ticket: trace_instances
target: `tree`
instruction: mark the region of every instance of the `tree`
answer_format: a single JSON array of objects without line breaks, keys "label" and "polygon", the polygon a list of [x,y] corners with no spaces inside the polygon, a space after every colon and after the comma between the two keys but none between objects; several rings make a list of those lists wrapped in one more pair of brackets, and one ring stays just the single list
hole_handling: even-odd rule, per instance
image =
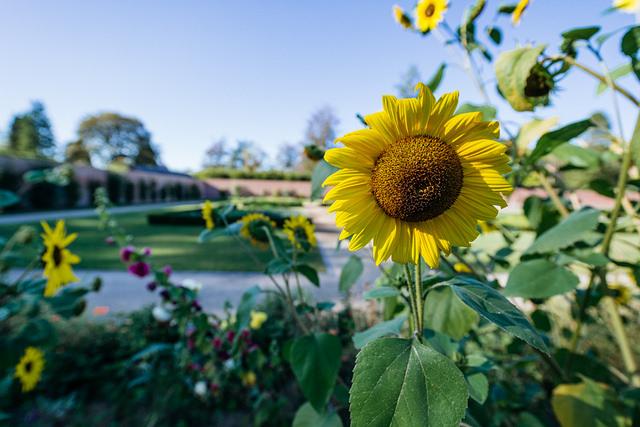
[{"label": "tree", "polygon": [[55,141],[50,122],[46,114],[44,105],[37,101],[32,103],[31,110],[25,113],[14,116],[13,120],[10,126],[9,137],[9,148],[13,151],[19,154],[34,155],[40,155],[50,157],[55,154]]},{"label": "tree", "polygon": [[226,140],[224,138],[220,138],[212,143],[206,151],[205,156],[204,167],[219,167],[224,165],[227,160],[227,156],[229,155],[229,151]]},{"label": "tree", "polygon": [[82,140],[77,141],[68,143],[65,149],[65,161],[69,163],[91,166],[91,157],[89,151],[86,146]]},{"label": "tree", "polygon": [[292,169],[296,167],[300,160],[300,147],[294,144],[288,143],[284,143],[279,146],[277,156],[277,160],[279,164],[282,169]]},{"label": "tree", "polygon": [[260,168],[266,157],[266,153],[262,150],[256,147],[252,141],[242,140],[238,140],[235,148],[232,149],[230,153],[229,164],[230,167],[236,169],[241,169],[249,171],[254,171]]},{"label": "tree", "polygon": [[399,97],[404,98],[410,98],[414,97],[416,92],[415,89],[416,85],[421,81],[421,76],[418,69],[415,65],[411,65],[404,75],[401,77],[401,82],[395,86]]},{"label": "tree", "polygon": [[331,145],[334,141],[336,136],[336,126],[339,124],[339,120],[331,107],[327,106],[314,112],[308,120],[303,145],[315,145],[320,148],[324,149]]},{"label": "tree", "polygon": [[93,153],[104,163],[108,163],[117,159],[125,159],[130,165],[158,165],[158,155],[152,145],[150,133],[139,119],[111,112],[107,112],[86,117],[80,124],[78,130],[79,139],[83,141],[89,149]]}]

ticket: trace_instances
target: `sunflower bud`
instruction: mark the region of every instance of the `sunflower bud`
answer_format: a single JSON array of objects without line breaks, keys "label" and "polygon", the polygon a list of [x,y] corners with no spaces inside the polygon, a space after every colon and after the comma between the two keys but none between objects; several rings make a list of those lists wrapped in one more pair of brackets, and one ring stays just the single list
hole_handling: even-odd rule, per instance
[{"label": "sunflower bud", "polygon": [[304,147],[304,152],[307,157],[311,160],[316,161],[323,159],[325,151],[315,145],[311,144]]},{"label": "sunflower bud", "polygon": [[554,87],[554,82],[553,78],[547,69],[543,67],[540,63],[536,63],[530,71],[529,75],[526,80],[526,84],[524,90],[524,94],[528,97],[541,97],[548,96]]}]

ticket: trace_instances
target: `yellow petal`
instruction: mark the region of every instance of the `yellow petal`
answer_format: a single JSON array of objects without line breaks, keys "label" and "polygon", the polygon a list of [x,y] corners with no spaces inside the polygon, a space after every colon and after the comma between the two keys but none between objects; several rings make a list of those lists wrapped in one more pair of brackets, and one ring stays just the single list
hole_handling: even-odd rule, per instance
[{"label": "yellow petal", "polygon": [[327,150],[324,157],[325,160],[332,165],[342,169],[345,168],[350,168],[359,170],[365,172],[370,171],[373,167],[375,158],[365,153],[359,152],[347,147],[342,148],[335,148]]},{"label": "yellow petal", "polygon": [[436,103],[433,107],[430,118],[429,116],[428,131],[429,135],[439,137],[443,137],[444,126],[446,122],[454,113],[458,103],[459,93],[457,90],[443,95]]},{"label": "yellow petal", "polygon": [[384,137],[375,129],[362,129],[357,131],[349,133],[336,139],[336,142],[341,142],[347,147],[358,151],[362,151],[376,158],[384,149],[386,145]]},{"label": "yellow petal", "polygon": [[373,129],[380,133],[384,140],[385,144],[390,144],[396,142],[399,138],[399,134],[394,124],[387,113],[384,111],[375,113],[365,116],[365,122]]}]

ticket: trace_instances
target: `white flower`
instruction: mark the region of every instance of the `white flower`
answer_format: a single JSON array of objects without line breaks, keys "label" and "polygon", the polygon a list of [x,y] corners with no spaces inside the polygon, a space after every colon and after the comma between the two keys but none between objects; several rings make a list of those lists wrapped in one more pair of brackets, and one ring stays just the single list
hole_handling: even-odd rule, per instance
[{"label": "white flower", "polygon": [[225,370],[229,371],[233,369],[235,365],[235,363],[233,359],[227,359],[224,363],[223,367],[224,365]]},{"label": "white flower", "polygon": [[157,305],[153,308],[152,313],[153,317],[159,322],[166,322],[170,320],[172,316],[170,311],[168,311],[165,307],[158,305]]},{"label": "white flower", "polygon": [[189,289],[193,291],[198,292],[200,291],[203,285],[199,282],[195,280],[191,279],[186,279],[181,282],[181,286],[185,288]]},{"label": "white flower", "polygon": [[199,396],[202,397],[206,396],[207,390],[207,386],[205,382],[203,381],[199,381],[195,384],[194,389],[194,393]]}]

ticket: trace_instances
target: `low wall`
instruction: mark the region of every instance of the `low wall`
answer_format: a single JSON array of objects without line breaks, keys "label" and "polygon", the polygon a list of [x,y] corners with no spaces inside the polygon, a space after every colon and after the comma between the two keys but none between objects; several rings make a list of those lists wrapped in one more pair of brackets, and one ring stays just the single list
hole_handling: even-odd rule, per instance
[{"label": "low wall", "polygon": [[264,180],[254,179],[209,178],[204,181],[211,186],[228,193],[232,195],[247,196],[279,196],[277,195],[289,196],[310,197],[311,193],[311,183],[307,181]]},{"label": "low wall", "polygon": [[[220,198],[220,191],[209,184],[185,174],[159,171],[139,170],[132,169],[126,173],[120,174],[83,165],[74,165],[72,184],[66,187],[59,187],[51,189],[56,193],[51,196],[54,200],[48,208],[63,208],[90,207],[93,203],[93,195],[97,187],[111,187],[118,186],[119,200],[111,200],[119,204],[136,204],[163,201],[204,198],[216,200]],[[23,202],[19,208],[26,209],[38,209],[37,202],[38,195],[33,194],[34,185],[22,181],[21,176],[29,170],[55,167],[60,163],[44,160],[37,160],[0,156],[0,187],[13,191],[21,195]]]}]

